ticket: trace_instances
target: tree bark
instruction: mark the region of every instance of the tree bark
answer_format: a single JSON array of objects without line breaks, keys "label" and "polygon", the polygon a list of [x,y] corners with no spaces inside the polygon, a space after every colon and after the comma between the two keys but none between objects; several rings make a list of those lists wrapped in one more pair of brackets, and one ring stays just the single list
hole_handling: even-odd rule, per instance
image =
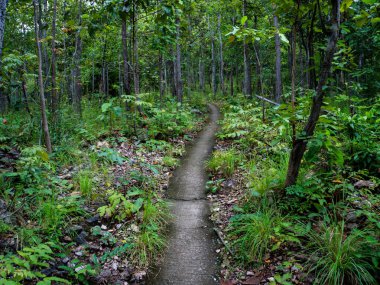
[{"label": "tree bark", "polygon": [[175,61],[176,69],[176,87],[177,99],[180,104],[182,104],[183,100],[183,85],[182,80],[181,61],[181,55],[180,36],[180,19],[178,15],[177,14],[176,21],[176,63]]},{"label": "tree bark", "polygon": [[314,90],[317,85],[316,80],[317,82],[316,75],[316,69],[314,55],[315,57],[314,50],[314,27],[316,12],[317,6],[315,6],[313,11],[312,14],[310,27],[307,35],[307,39],[308,59],[309,79],[309,88]]},{"label": "tree bark", "polygon": [[[254,43],[255,59],[256,63],[255,67],[256,75],[256,93],[264,94],[263,93],[262,75],[261,73],[260,54],[260,50],[259,41],[255,40]],[[254,25],[255,29],[258,29],[258,17],[256,14],[254,17]]]},{"label": "tree bark", "polygon": [[[249,50],[247,42],[244,36],[243,43],[244,65],[244,94],[250,98],[252,97],[252,91],[251,74],[251,70],[249,60]],[[247,0],[243,0],[243,16],[247,15],[246,14],[247,8]],[[243,26],[247,27],[247,21]]]},{"label": "tree bark", "polygon": [[4,91],[2,87],[2,56],[4,37],[5,27],[6,13],[6,9],[8,2],[8,0],[0,0],[0,87],[0,112],[3,113],[6,111],[7,107],[7,99],[4,93]]},{"label": "tree bark", "polygon": [[275,41],[276,61],[275,68],[276,72],[275,93],[275,100],[276,102],[280,102],[282,94],[282,89],[281,68],[281,47],[279,31],[279,26],[278,19],[277,15],[274,15],[274,26],[276,30],[275,37]]},{"label": "tree bark", "polygon": [[81,75],[81,70],[80,65],[82,50],[82,41],[80,35],[80,33],[82,22],[81,18],[82,0],[79,0],[78,7],[78,22],[79,28],[76,34],[75,46],[75,50],[73,58],[74,62],[73,77],[73,105],[75,113],[79,115],[81,117],[82,110],[81,105],[82,90]]},{"label": "tree bark", "polygon": [[221,29],[221,14],[219,14],[218,17],[218,32],[220,47],[220,88],[223,95],[225,94],[224,77],[224,67],[223,48],[223,43]]},{"label": "tree bark", "polygon": [[138,31],[138,25],[137,21],[138,19],[137,6],[135,1],[134,0],[133,15],[133,44],[134,64],[134,92],[137,100],[139,96],[140,92],[139,71],[139,63],[138,44],[138,39],[137,35]]},{"label": "tree bark", "polygon": [[216,69],[215,50],[215,42],[213,29],[210,24],[210,20],[208,18],[208,22],[209,28],[211,31],[211,58],[212,64],[211,68],[212,68],[211,80],[212,90],[214,98],[216,98],[217,87],[216,84]]},{"label": "tree bark", "polygon": [[129,64],[128,50],[127,39],[127,25],[126,20],[127,19],[123,18],[121,19],[122,23],[122,32],[121,30],[122,36],[122,43],[123,63],[123,82],[124,90],[127,95],[131,95],[131,89],[130,78],[129,73],[130,75]]},{"label": "tree bark", "polygon": [[332,16],[331,23],[332,21],[331,34],[325,51],[324,60],[321,69],[318,85],[316,90],[316,94],[313,98],[312,105],[308,121],[303,130],[302,137],[297,138],[294,142],[290,157],[285,185],[287,187],[295,184],[298,176],[301,163],[304,154],[306,150],[308,139],[313,136],[315,128],[319,118],[325,94],[325,85],[329,76],[333,58],[335,53],[339,33],[340,15],[340,0],[331,0],[332,8]]},{"label": "tree bark", "polygon": [[35,33],[35,37],[38,53],[38,79],[40,95],[41,111],[42,120],[42,124],[45,140],[45,144],[48,152],[51,153],[52,149],[49,130],[46,112],[45,96],[44,91],[44,87],[42,69],[42,52],[41,43],[39,37],[39,33],[38,20],[37,14],[39,5],[38,0],[34,0],[34,15]]},{"label": "tree bark", "polygon": [[53,9],[52,30],[52,43],[51,47],[52,51],[51,64],[52,62],[51,71],[51,79],[52,93],[51,91],[52,97],[52,107],[53,121],[56,122],[56,120],[58,109],[58,97],[56,79],[56,46],[55,42],[56,36],[56,29],[57,7],[57,0],[54,0],[53,5]]},{"label": "tree bark", "polygon": [[165,91],[164,78],[164,61],[162,51],[160,51],[159,54],[159,77],[160,83],[159,81],[160,98],[160,102],[162,105],[164,96]]}]

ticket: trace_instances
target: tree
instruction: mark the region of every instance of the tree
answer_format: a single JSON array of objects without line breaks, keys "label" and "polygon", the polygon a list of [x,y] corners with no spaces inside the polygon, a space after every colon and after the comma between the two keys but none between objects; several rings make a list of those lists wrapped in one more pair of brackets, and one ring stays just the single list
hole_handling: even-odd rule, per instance
[{"label": "tree", "polygon": [[316,125],[320,115],[323,102],[326,92],[326,84],[330,71],[338,39],[340,22],[340,0],[331,0],[332,9],[331,10],[331,33],[325,52],[323,64],[319,76],[319,80],[315,96],[314,96],[310,113],[307,123],[304,128],[301,136],[294,141],[290,156],[285,186],[290,186],[296,183],[303,156],[306,150],[308,139],[313,136]]},{"label": "tree", "polygon": [[[252,91],[251,74],[251,70],[249,56],[249,49],[248,44],[245,37],[244,36],[243,42],[243,46],[244,66],[244,94],[249,97],[252,97]],[[247,27],[247,15],[246,17],[247,11],[247,0],[243,0],[243,16],[245,20],[244,21],[244,27]]]},{"label": "tree", "polygon": [[0,112],[5,112],[6,108],[7,100],[5,95],[3,91],[2,82],[2,71],[1,73],[2,67],[1,62],[3,50],[4,35],[5,29],[6,9],[7,8],[8,0],[0,0]]},{"label": "tree", "polygon": [[275,94],[275,101],[279,103],[282,95],[282,89],[281,68],[281,49],[280,40],[279,29],[278,16],[274,15],[273,19],[274,23],[274,26],[276,30],[275,33],[275,40],[276,60],[275,73],[276,73]]},{"label": "tree", "polygon": [[42,68],[42,52],[41,43],[39,37],[40,33],[38,23],[38,13],[42,13],[39,10],[39,5],[38,0],[34,0],[34,17],[35,33],[35,37],[38,53],[38,78],[40,98],[40,104],[42,120],[42,124],[44,135],[45,141],[45,145],[49,153],[52,153],[52,148],[47,118],[46,111],[46,107],[44,90],[44,86]]}]

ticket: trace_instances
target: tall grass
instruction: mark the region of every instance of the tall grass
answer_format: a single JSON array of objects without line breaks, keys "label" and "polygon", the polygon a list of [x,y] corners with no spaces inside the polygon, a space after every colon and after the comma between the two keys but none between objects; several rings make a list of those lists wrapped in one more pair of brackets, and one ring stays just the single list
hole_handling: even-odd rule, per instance
[{"label": "tall grass", "polygon": [[284,185],[286,179],[288,163],[288,155],[281,155],[273,159],[269,158],[260,160],[256,158],[255,160],[248,163],[248,175],[247,177],[249,186],[253,193],[261,195],[262,196],[270,190],[282,188]]},{"label": "tall grass", "polygon": [[269,252],[273,245],[273,240],[277,234],[276,230],[280,224],[284,222],[284,217],[281,216],[279,212],[272,208],[266,208],[264,207],[255,213],[237,215],[232,218],[229,230],[229,237],[233,240],[232,244],[237,253],[237,256],[243,257],[243,262],[261,262],[266,254]]},{"label": "tall grass", "polygon": [[218,150],[213,153],[212,157],[206,164],[206,168],[211,171],[211,172],[216,173],[220,172],[224,176],[228,178],[232,176],[239,165],[244,159],[243,155],[239,153],[234,149],[229,149],[231,150],[220,151]]},{"label": "tall grass", "polygon": [[366,231],[355,230],[347,235],[344,230],[344,222],[330,226],[322,225],[320,232],[312,232],[310,235],[310,241],[309,245],[312,250],[312,255],[309,264],[309,269],[316,277],[315,284],[329,284],[333,285],[354,284],[377,284],[375,279],[370,272],[376,269],[370,261],[379,258],[379,254],[376,250],[380,244]]}]

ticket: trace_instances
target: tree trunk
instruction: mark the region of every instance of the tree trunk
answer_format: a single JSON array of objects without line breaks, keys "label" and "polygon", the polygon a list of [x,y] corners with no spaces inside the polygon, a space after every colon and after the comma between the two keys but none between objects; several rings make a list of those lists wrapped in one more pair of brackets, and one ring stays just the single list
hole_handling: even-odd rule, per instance
[{"label": "tree trunk", "polygon": [[181,55],[180,36],[180,19],[178,15],[177,14],[176,23],[176,72],[176,87],[177,99],[180,104],[182,104],[183,100],[183,85],[182,80],[181,61]]},{"label": "tree trunk", "polygon": [[54,122],[58,121],[56,120],[58,109],[58,97],[56,79],[56,50],[55,45],[56,33],[56,29],[57,7],[57,0],[54,0],[53,6],[53,10],[52,31],[52,43],[51,50],[52,48],[51,54],[52,52],[51,63],[52,63],[51,70],[51,79],[52,93],[51,91],[52,97],[52,108],[53,120]]},{"label": "tree trunk", "polygon": [[2,55],[4,38],[5,26],[6,13],[6,9],[8,2],[8,0],[0,0],[0,112],[3,113],[6,111],[7,107],[7,99],[4,92],[2,85]]},{"label": "tree trunk", "polygon": [[27,91],[26,85],[26,81],[25,76],[27,72],[26,65],[25,61],[24,60],[23,68],[21,72],[21,79],[23,98],[23,102],[25,106],[25,108],[29,115],[31,115],[31,111],[29,105]]},{"label": "tree trunk", "polygon": [[[258,93],[262,94],[263,92],[262,78],[261,74],[260,57],[260,52],[259,41],[255,40],[254,43],[255,57],[256,65],[255,63],[256,79],[256,93]],[[256,14],[254,17],[254,25],[255,29],[258,29],[258,17]]]},{"label": "tree trunk", "polygon": [[[249,51],[247,42],[244,36],[243,43],[244,65],[244,94],[250,98],[252,97],[251,70],[249,60]],[[247,0],[243,0],[243,16],[247,15],[246,14],[247,8]],[[247,27],[247,21],[243,26]]]},{"label": "tree trunk", "polygon": [[224,77],[224,67],[223,48],[223,43],[221,29],[221,16],[219,13],[218,18],[218,31],[220,47],[220,88],[223,95],[225,94]]},{"label": "tree trunk", "polygon": [[306,150],[307,144],[307,139],[313,136],[315,128],[319,118],[325,94],[325,85],[329,76],[339,34],[340,14],[340,0],[331,0],[332,8],[332,24],[331,33],[327,47],[326,47],[323,64],[321,68],[318,85],[316,90],[316,94],[313,99],[312,105],[308,121],[303,131],[303,138],[297,138],[294,143],[290,156],[286,182],[285,185],[287,187],[295,184],[298,176],[302,158]]},{"label": "tree trunk", "polygon": [[133,13],[133,44],[134,64],[134,74],[133,72],[134,78],[134,92],[137,100],[139,96],[140,92],[139,73],[139,64],[138,43],[138,39],[137,35],[138,31],[138,25],[137,21],[138,19],[137,6],[135,1],[134,0]]},{"label": "tree trunk", "polygon": [[203,49],[201,44],[200,50],[199,67],[199,85],[202,92],[205,92],[205,68],[203,58]]},{"label": "tree trunk", "polygon": [[160,97],[160,102],[162,105],[164,96],[165,90],[164,73],[164,61],[162,52],[160,50],[159,55],[159,77],[160,83],[159,81]]},{"label": "tree trunk", "polygon": [[129,72],[130,74],[129,67],[128,49],[127,42],[127,27],[126,20],[127,19],[123,18],[121,19],[122,23],[122,43],[123,63],[123,83],[124,89],[126,94],[129,95],[131,94],[131,88],[130,79]]},{"label": "tree trunk", "polygon": [[314,25],[317,6],[315,6],[313,12],[310,27],[307,36],[308,57],[309,80],[309,88],[311,89],[315,89],[317,80],[316,77],[316,69],[314,55],[315,57],[314,50]]},{"label": "tree trunk", "polygon": [[42,69],[42,52],[41,43],[39,37],[39,33],[38,20],[37,13],[39,5],[38,0],[34,0],[34,16],[35,32],[35,36],[38,53],[38,79],[40,95],[41,111],[43,131],[44,131],[45,143],[48,152],[51,153],[52,149],[49,130],[46,112],[46,110],[44,88]]},{"label": "tree trunk", "polygon": [[282,94],[282,89],[281,68],[281,47],[280,43],[279,26],[278,19],[277,15],[274,15],[274,25],[276,30],[275,37],[276,62],[275,67],[276,72],[275,95],[275,100],[276,102],[280,102]]},{"label": "tree trunk", "polygon": [[75,45],[75,51],[73,57],[74,62],[73,77],[73,105],[75,113],[79,115],[81,117],[82,110],[81,105],[82,89],[80,64],[82,51],[82,41],[80,35],[81,25],[82,23],[81,16],[82,0],[79,0],[78,7],[78,22],[79,28],[76,34]]},{"label": "tree trunk", "polygon": [[216,70],[215,51],[215,42],[213,29],[210,24],[210,20],[208,18],[208,22],[209,28],[211,31],[211,56],[212,64],[211,69],[212,67],[211,82],[212,90],[214,98],[216,98],[217,87],[216,84]]}]

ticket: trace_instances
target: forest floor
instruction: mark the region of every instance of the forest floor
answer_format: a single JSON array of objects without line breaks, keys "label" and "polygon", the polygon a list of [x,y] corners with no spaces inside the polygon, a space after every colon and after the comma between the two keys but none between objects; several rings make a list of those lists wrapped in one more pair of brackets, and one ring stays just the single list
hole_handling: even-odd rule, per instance
[{"label": "forest floor", "polygon": [[207,178],[204,168],[204,163],[210,154],[214,144],[217,127],[217,121],[219,118],[219,110],[213,105],[209,105],[211,110],[210,122],[195,142],[190,148],[187,155],[182,161],[181,165],[175,172],[169,184],[168,197],[171,207],[171,212],[173,216],[173,220],[169,228],[168,246],[161,266],[151,278],[153,280],[149,284],[165,285],[174,284],[201,284],[206,285],[217,284],[216,277],[216,242],[212,224],[209,218],[210,214],[209,207],[205,192]]}]

